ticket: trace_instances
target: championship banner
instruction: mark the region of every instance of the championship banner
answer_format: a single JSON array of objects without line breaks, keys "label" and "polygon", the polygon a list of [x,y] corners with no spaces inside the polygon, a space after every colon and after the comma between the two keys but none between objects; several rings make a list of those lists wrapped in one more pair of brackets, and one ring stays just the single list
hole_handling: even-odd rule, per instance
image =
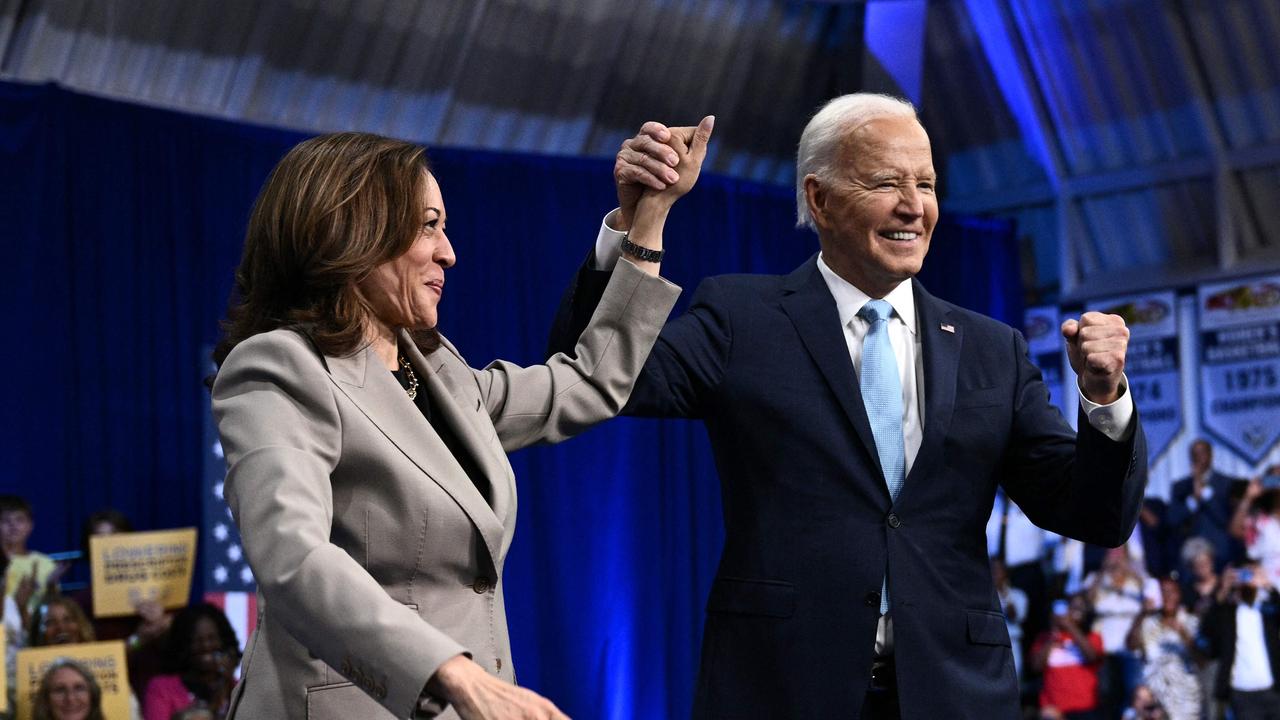
[{"label": "championship banner", "polygon": [[1203,285],[1198,292],[1199,322],[1201,344],[1200,365],[1202,426],[1251,465],[1260,465],[1280,438],[1280,274],[1266,277]]},{"label": "championship banner", "polygon": [[90,537],[90,554],[94,617],[134,616],[137,603],[144,600],[156,601],[169,610],[188,605],[194,568],[196,545],[196,528],[173,530],[114,534]]},{"label": "championship banner", "polygon": [[1060,332],[1061,318],[1059,309],[1055,306],[1028,307],[1024,314],[1023,334],[1027,342],[1030,359],[1041,371],[1043,379],[1049,391],[1051,404],[1059,408],[1064,408],[1063,398],[1064,392],[1064,341]]},{"label": "championship banner", "polygon": [[58,660],[71,659],[93,674],[102,692],[103,718],[130,718],[129,691],[124,641],[114,641],[50,646],[20,650],[17,655],[16,668],[17,711],[16,720],[31,720],[34,702],[41,681],[48,668]]},{"label": "championship banner", "polygon": [[1122,297],[1090,303],[1085,309],[1121,316],[1131,332],[1125,360],[1125,370],[1133,400],[1138,411],[1148,444],[1148,462],[1153,463],[1167,448],[1183,427],[1183,414],[1180,375],[1180,345],[1177,322],[1177,299],[1174,290]]}]

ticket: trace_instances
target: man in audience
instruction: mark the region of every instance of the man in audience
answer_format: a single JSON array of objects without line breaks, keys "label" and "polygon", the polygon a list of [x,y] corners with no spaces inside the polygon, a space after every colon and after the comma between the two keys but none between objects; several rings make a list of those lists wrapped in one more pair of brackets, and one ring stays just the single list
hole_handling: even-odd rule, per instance
[{"label": "man in audience", "polygon": [[1280,677],[1280,626],[1276,592],[1256,561],[1248,561],[1238,569],[1229,569],[1224,573],[1222,587],[1215,604],[1208,613],[1201,627],[1201,647],[1207,656],[1220,659],[1214,695],[1230,704],[1235,720],[1280,720],[1280,695],[1277,691],[1276,679]]},{"label": "man in audience", "polygon": [[57,583],[63,569],[48,556],[28,549],[27,542],[34,528],[34,518],[31,506],[25,499],[14,495],[0,495],[0,546],[10,560],[5,583],[5,594],[11,596],[28,595],[27,608],[28,613],[39,606],[43,600],[48,587]]},{"label": "man in audience", "polygon": [[1197,439],[1190,447],[1191,475],[1173,483],[1167,517],[1171,540],[1178,549],[1189,537],[1200,536],[1209,541],[1215,549],[1215,567],[1219,569],[1239,555],[1228,531],[1232,513],[1231,497],[1236,479],[1214,471],[1212,446],[1205,439]]}]

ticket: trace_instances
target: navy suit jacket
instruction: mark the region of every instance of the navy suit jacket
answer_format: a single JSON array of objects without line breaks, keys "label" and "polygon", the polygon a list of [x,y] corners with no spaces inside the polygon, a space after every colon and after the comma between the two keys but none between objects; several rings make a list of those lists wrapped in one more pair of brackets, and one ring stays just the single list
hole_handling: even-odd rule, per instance
[{"label": "navy suit jacket", "polygon": [[[913,280],[924,367],[923,442],[896,503],[890,499],[833,298],[815,265],[816,256],[787,276],[748,275],[711,277],[701,284],[687,313],[666,325],[623,412],[643,416],[700,418],[707,426],[722,486],[725,545],[708,603],[694,713],[697,718],[856,718],[868,683],[879,611],[879,590],[887,567],[895,637],[895,657],[903,718],[1018,718],[1018,692],[1007,629],[989,570],[985,530],[998,484],[1039,526],[1089,542],[1113,547],[1126,541],[1135,524],[1146,479],[1144,435],[1138,427],[1128,442],[1114,443],[1081,418],[1078,438],[1054,406],[1020,334],[1004,324],[932,297]],[[559,314],[551,345],[559,350],[589,315],[602,273],[582,269]]]},{"label": "navy suit jacket", "polygon": [[1169,509],[1166,517],[1173,535],[1175,558],[1186,540],[1194,536],[1201,536],[1213,546],[1215,553],[1215,566],[1220,568],[1236,554],[1235,543],[1229,534],[1229,525],[1233,510],[1231,496],[1234,484],[1241,481],[1211,470],[1206,485],[1212,489],[1213,495],[1207,501],[1199,503],[1196,510],[1192,511],[1187,505],[1187,500],[1193,490],[1193,478],[1189,476],[1175,482],[1171,488]]}]

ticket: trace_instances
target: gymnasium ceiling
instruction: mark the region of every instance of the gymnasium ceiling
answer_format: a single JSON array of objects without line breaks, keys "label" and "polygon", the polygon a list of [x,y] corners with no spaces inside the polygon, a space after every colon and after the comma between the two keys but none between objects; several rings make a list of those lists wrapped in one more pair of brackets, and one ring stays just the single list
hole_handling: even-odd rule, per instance
[{"label": "gymnasium ceiling", "polygon": [[1076,300],[1100,293],[1193,283],[1204,278],[1280,269],[1280,0],[869,0],[857,2],[725,0],[0,0],[0,79],[54,83],[87,93],[237,120],[314,131],[360,128],[434,145],[606,157],[647,118],[689,124],[708,112],[718,116],[711,170],[769,184],[791,185],[794,144],[810,113],[832,95],[863,89],[903,93],[916,102],[933,139],[945,209],[1017,219],[1030,300]]}]

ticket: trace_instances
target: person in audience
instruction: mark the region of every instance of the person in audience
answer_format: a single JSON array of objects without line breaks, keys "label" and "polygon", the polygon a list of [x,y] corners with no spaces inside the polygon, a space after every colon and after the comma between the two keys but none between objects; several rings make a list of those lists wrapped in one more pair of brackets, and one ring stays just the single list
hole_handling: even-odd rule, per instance
[{"label": "person in audience", "polygon": [[1040,700],[1042,710],[1052,708],[1065,720],[1100,720],[1099,707],[1099,673],[1104,653],[1102,637],[1098,632],[1086,630],[1092,625],[1091,611],[1085,594],[1075,594],[1068,600],[1060,600],[1053,604],[1050,629],[1037,638],[1032,648],[1029,665],[1044,676]]},{"label": "person in audience", "polygon": [[30,635],[32,646],[44,646],[92,642],[96,640],[96,635],[92,625],[78,604],[66,596],[50,597],[37,611],[32,618],[33,625]]},{"label": "person in audience", "polygon": [[34,698],[32,713],[33,720],[105,720],[102,705],[102,691],[93,674],[77,662],[66,659],[58,659],[50,666],[42,677]]},{"label": "person in audience", "polygon": [[992,579],[1003,609],[1010,638],[1016,672],[1020,680],[1024,677],[1022,667],[1023,663],[1022,651],[1023,623],[1028,611],[1028,599],[1026,593],[1011,584],[1004,562],[998,559],[992,559]]},{"label": "person in audience", "polygon": [[1214,695],[1229,704],[1235,720],[1273,720],[1280,717],[1280,695],[1275,682],[1280,676],[1280,597],[1256,561],[1247,561],[1238,568],[1229,568],[1224,572],[1222,586],[1202,624],[1200,649],[1209,656],[1219,660]]},{"label": "person in audience", "polygon": [[[173,616],[154,600],[141,600],[136,605],[136,615],[104,618],[93,617],[93,591],[91,583],[85,588],[69,594],[93,620],[94,631],[99,640],[125,640],[126,644],[129,681],[135,695],[142,697],[151,678],[162,672],[167,634]],[[81,551],[87,563],[90,556],[90,538],[134,531],[132,524],[124,514],[111,508],[104,508],[89,515],[81,527]]]},{"label": "person in audience", "polygon": [[[14,688],[16,688],[16,654],[26,643],[26,630],[28,619],[25,612],[25,598],[16,598],[5,594],[0,601],[0,611],[3,615],[0,619],[5,631],[4,654],[4,663],[5,679],[11,708],[14,697]],[[8,565],[8,556],[0,548],[0,578],[4,578]]]},{"label": "person in audience", "polygon": [[66,569],[64,564],[55,563],[49,556],[31,550],[26,546],[34,529],[34,513],[30,504],[21,496],[0,494],[0,547],[8,557],[9,564],[5,577],[5,595],[28,597],[25,607],[29,612],[40,604],[48,591],[55,586]]},{"label": "person in audience", "polygon": [[1144,613],[1136,619],[1127,639],[1129,648],[1143,659],[1143,682],[1172,720],[1200,720],[1202,705],[1201,687],[1192,655],[1200,620],[1182,606],[1180,588],[1176,578],[1166,577],[1159,580],[1160,606],[1158,610]]},{"label": "person in audience", "polygon": [[1273,587],[1280,587],[1280,472],[1274,473],[1270,471],[1265,475],[1251,480],[1246,486],[1242,500],[1234,511],[1229,528],[1232,537],[1243,543],[1247,555],[1250,559],[1258,561]]},{"label": "person in audience", "polygon": [[1231,496],[1236,479],[1217,472],[1213,467],[1213,449],[1209,442],[1199,438],[1190,445],[1191,475],[1173,483],[1167,517],[1171,542],[1179,547],[1194,535],[1205,538],[1214,549],[1215,569],[1220,570],[1228,561],[1233,560],[1233,544],[1228,529],[1232,514]]},{"label": "person in audience", "polygon": [[[1215,597],[1220,587],[1221,577],[1214,569],[1214,551],[1204,538],[1192,537],[1184,544],[1180,551],[1181,565],[1190,568],[1190,573],[1183,578],[1181,591],[1184,607],[1202,621],[1215,602]],[[1209,720],[1220,720],[1225,709],[1214,693],[1218,661],[1207,657],[1202,653],[1197,653],[1197,670],[1201,691],[1202,705]]]},{"label": "person in audience", "polygon": [[1107,719],[1118,717],[1140,679],[1142,665],[1126,644],[1127,634],[1141,612],[1157,607],[1159,590],[1156,583],[1148,581],[1140,565],[1130,558],[1124,546],[1110,550],[1105,554],[1101,568],[1085,579],[1085,586],[1095,617],[1093,628],[1103,639],[1105,658],[1102,681],[1103,685],[1101,698]]},{"label": "person in audience", "polygon": [[240,647],[233,628],[221,610],[209,603],[196,603],[185,608],[176,615],[170,630],[166,657],[168,673],[155,676],[149,683],[143,702],[143,720],[169,720],[176,713],[193,708],[207,709],[219,718],[226,716],[232,690],[235,684],[235,669],[240,657]]},{"label": "person in audience", "polygon": [[1179,554],[1182,565],[1190,570],[1182,576],[1181,595],[1185,607],[1201,619],[1212,604],[1220,583],[1220,575],[1214,570],[1214,550],[1208,541],[1199,537],[1194,537],[1187,540],[1182,547]]}]

